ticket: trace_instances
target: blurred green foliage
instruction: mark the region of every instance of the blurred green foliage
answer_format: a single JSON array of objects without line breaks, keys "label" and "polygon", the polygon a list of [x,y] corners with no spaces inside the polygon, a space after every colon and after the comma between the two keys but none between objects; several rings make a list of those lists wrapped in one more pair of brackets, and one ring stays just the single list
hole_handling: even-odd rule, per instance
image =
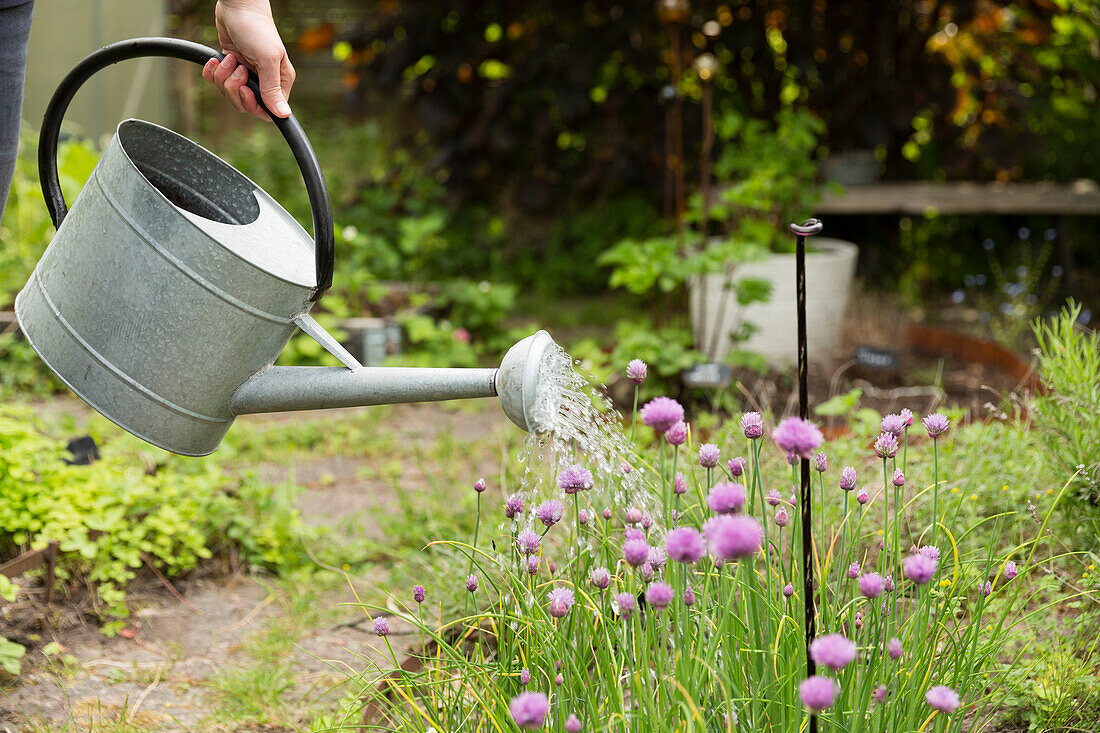
[{"label": "blurred green foliage", "polygon": [[1039,373],[1046,391],[1035,398],[1032,421],[1037,433],[1062,470],[1075,475],[1079,496],[1095,503],[1100,502],[1100,334],[1086,331],[1077,324],[1081,313],[1081,305],[1071,302],[1051,320],[1035,320],[1033,327],[1038,344]]}]

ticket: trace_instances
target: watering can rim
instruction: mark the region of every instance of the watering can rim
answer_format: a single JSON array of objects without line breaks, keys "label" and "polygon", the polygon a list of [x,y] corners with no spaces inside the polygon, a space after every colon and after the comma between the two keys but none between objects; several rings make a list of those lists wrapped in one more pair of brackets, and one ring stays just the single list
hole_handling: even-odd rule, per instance
[{"label": "watering can rim", "polygon": [[[211,231],[203,228],[191,217],[197,217],[215,228],[220,226],[244,228],[254,224],[263,216],[263,203],[272,207],[275,215],[281,215],[288,227],[308,245],[311,257],[316,255],[316,242],[299,222],[275,199],[253,180],[216,154],[202,145],[170,128],[138,118],[127,118],[119,122],[115,130],[114,139],[118,141],[118,148],[127,165],[142,179],[161,201],[169,207],[196,232],[217,245],[220,249],[246,265],[276,280],[293,286],[311,290],[316,287],[316,263],[310,262],[310,271],[293,280],[273,272],[229,247]],[[173,202],[144,174],[127,149],[120,134],[124,126],[137,126],[154,130],[159,134],[166,134],[187,144],[200,153],[248,183],[251,188],[250,192],[260,209],[256,219],[242,224],[218,222],[182,208]]]}]

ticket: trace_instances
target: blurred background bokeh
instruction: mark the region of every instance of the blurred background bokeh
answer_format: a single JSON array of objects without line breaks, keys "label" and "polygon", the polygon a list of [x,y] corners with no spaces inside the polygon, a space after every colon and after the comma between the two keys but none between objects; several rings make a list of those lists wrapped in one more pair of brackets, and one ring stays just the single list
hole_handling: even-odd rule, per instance
[{"label": "blurred background bokeh", "polygon": [[[326,171],[336,215],[338,256],[334,289],[322,302],[323,321],[349,341],[371,342],[402,362],[460,366],[493,361],[518,336],[544,325],[604,380],[630,357],[647,358],[666,387],[698,361],[726,362],[739,377],[787,374],[787,360],[761,352],[760,332],[776,329],[751,314],[779,293],[765,276],[748,277],[745,269],[791,249],[786,222],[818,214],[828,235],[858,246],[854,283],[847,265],[821,272],[819,288],[841,288],[838,322],[821,326],[829,345],[814,355],[828,376],[862,347],[890,351],[902,381],[944,385],[943,352],[924,363],[902,326],[934,325],[1025,357],[1033,342],[1029,323],[1075,297],[1086,326],[1097,301],[1100,132],[1093,113],[1100,72],[1100,2],[1093,0],[960,1],[906,0],[567,2],[272,0],[274,14],[299,75],[291,99]],[[122,63],[80,91],[70,114],[61,175],[73,196],[119,118],[135,115],[171,126],[229,159],[307,224],[308,204],[290,153],[272,127],[239,115],[188,64],[158,60]],[[217,45],[212,0],[150,2],[37,0],[28,77],[25,147],[1,234],[0,311],[7,311],[52,233],[33,165],[37,120],[63,71],[100,44],[137,35],[166,34]],[[7,388],[40,389],[43,379],[10,327],[0,340]],[[301,339],[283,359],[303,363],[326,358],[315,344]],[[975,389],[997,378],[981,369],[968,380]]]}]

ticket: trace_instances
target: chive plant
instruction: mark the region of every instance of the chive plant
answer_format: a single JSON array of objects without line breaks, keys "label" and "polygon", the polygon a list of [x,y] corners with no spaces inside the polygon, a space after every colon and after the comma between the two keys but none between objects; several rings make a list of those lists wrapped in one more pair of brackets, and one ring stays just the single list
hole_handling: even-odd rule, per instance
[{"label": "chive plant", "polygon": [[[912,412],[887,416],[872,450],[881,463],[881,483],[861,484],[850,465],[831,475],[820,430],[808,420],[788,417],[767,433],[763,416],[748,412],[739,419],[743,440],[726,447],[739,454],[721,465],[719,445],[703,444],[690,464],[677,460],[690,435],[680,404],[660,396],[631,415],[657,433],[658,448],[623,456],[623,471],[643,472],[648,502],[606,500],[580,454],[556,471],[557,479],[537,504],[516,487],[501,509],[477,508],[506,516],[497,537],[480,538],[481,516],[472,541],[439,539],[469,560],[467,613],[448,620],[429,610],[423,585],[373,611],[396,615],[414,628],[413,663],[367,678],[358,701],[367,714],[355,725],[372,730],[449,731],[799,731],[814,717],[821,732],[931,731],[941,733],[981,728],[994,712],[984,678],[996,666],[1006,625],[1021,602],[1017,574],[1029,570],[989,549],[967,557],[958,548],[968,530],[939,515],[939,441],[947,439],[948,421],[938,413],[923,420],[933,444],[933,466],[907,464]],[[782,498],[791,486],[798,457],[813,460],[820,494],[841,493],[844,511],[834,524],[816,521],[811,547],[804,547],[799,531],[786,531],[797,497]],[[807,678],[803,622],[806,603],[816,603],[817,635],[809,647],[817,673]],[[768,475],[761,456],[772,449],[794,457],[791,475]],[[633,361],[627,371],[636,386],[646,377],[644,363]],[[427,584],[462,584],[462,579],[436,578]],[[806,567],[813,568],[812,585],[804,585]],[[800,562],[807,552],[817,556],[813,565]],[[923,495],[932,492],[930,517]]]}]

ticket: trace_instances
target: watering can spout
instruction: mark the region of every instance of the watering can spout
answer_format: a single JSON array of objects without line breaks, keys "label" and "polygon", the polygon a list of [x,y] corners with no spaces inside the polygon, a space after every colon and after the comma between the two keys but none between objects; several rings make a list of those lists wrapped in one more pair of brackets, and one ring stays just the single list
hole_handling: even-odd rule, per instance
[{"label": "watering can spout", "polygon": [[234,415],[271,412],[431,401],[499,396],[505,412],[511,420],[526,431],[539,430],[535,409],[541,362],[553,340],[544,330],[516,343],[507,353],[499,369],[415,368],[393,367],[271,367],[256,374],[239,387],[231,400],[230,409]]}]

